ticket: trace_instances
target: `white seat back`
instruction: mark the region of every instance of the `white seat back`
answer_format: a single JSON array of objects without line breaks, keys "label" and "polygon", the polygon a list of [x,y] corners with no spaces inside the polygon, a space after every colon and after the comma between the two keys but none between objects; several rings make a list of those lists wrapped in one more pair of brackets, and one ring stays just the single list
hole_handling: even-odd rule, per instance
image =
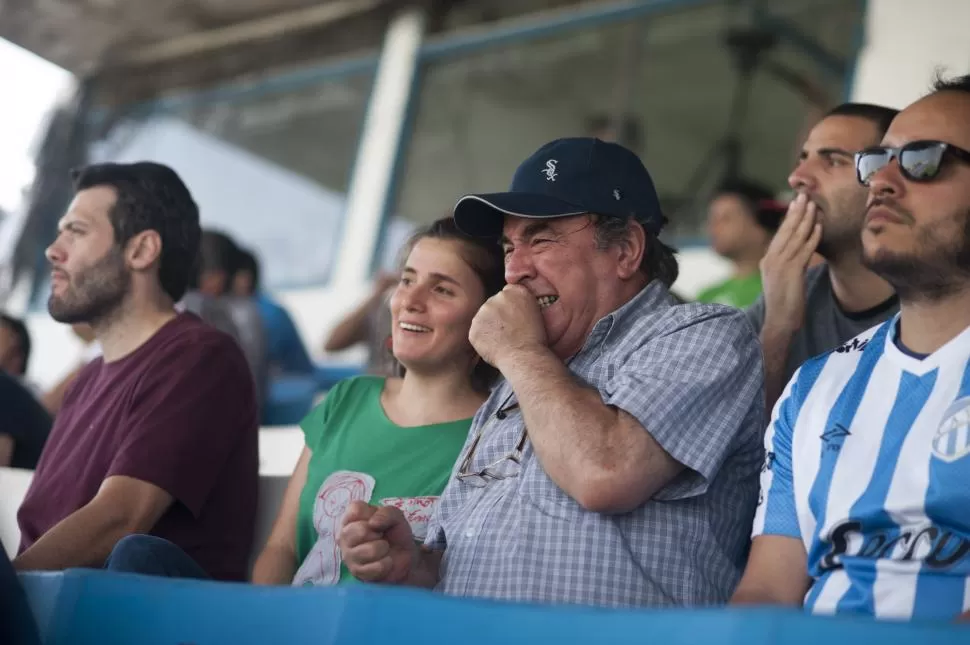
[{"label": "white seat back", "polygon": [[287,484],[304,447],[304,439],[302,431],[298,426],[285,427],[261,428],[259,438],[260,469],[257,514],[252,552],[250,562],[250,569],[265,545],[280,508]]},{"label": "white seat back", "polygon": [[288,478],[293,472],[304,447],[304,434],[298,426],[261,427],[259,434],[259,471],[261,475],[284,476]]},{"label": "white seat back", "polygon": [[13,468],[0,468],[0,540],[5,551],[12,560],[16,554],[20,540],[20,530],[17,521],[17,512],[26,494],[33,476],[33,471]]}]

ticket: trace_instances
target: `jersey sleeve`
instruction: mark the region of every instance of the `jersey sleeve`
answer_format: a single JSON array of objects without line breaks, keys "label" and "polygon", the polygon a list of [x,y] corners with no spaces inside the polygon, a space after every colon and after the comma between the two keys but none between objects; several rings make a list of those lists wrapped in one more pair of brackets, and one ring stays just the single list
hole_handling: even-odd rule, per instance
[{"label": "jersey sleeve", "polygon": [[795,395],[796,385],[801,371],[795,373],[775,407],[771,421],[765,433],[765,455],[760,477],[760,492],[751,537],[762,535],[776,535],[801,538],[794,495],[792,466],[792,451],[793,429],[800,409]]}]

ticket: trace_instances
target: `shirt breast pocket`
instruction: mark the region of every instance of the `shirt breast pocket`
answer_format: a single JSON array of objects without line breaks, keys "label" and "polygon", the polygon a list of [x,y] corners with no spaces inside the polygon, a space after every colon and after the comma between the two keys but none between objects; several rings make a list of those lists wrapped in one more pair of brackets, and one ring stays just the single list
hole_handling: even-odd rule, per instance
[{"label": "shirt breast pocket", "polygon": [[565,520],[579,520],[587,513],[580,505],[550,479],[533,453],[525,459],[520,477],[519,494],[528,504],[547,516]]}]

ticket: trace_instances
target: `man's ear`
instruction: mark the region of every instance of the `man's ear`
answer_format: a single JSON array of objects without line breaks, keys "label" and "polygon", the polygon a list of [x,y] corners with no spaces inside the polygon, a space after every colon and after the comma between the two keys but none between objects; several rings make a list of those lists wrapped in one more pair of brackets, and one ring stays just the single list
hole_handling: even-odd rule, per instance
[{"label": "man's ear", "polygon": [[646,250],[646,231],[639,222],[631,219],[626,236],[617,243],[617,268],[618,276],[623,279],[629,279],[639,270]]},{"label": "man's ear", "polygon": [[159,260],[162,250],[162,244],[159,233],[153,230],[146,230],[133,236],[127,243],[125,253],[127,265],[134,271],[144,271]]}]

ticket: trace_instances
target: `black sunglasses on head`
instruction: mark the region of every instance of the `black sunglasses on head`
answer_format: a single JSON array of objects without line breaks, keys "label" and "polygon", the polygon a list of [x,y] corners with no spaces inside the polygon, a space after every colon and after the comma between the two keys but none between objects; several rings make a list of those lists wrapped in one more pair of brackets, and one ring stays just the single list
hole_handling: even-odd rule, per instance
[{"label": "black sunglasses on head", "polygon": [[954,158],[970,165],[970,151],[961,148],[945,142],[928,140],[911,142],[899,147],[878,146],[865,149],[855,154],[855,163],[859,184],[868,185],[873,175],[890,163],[892,159],[896,158],[902,175],[907,179],[914,182],[928,182],[937,177],[947,158]]}]

